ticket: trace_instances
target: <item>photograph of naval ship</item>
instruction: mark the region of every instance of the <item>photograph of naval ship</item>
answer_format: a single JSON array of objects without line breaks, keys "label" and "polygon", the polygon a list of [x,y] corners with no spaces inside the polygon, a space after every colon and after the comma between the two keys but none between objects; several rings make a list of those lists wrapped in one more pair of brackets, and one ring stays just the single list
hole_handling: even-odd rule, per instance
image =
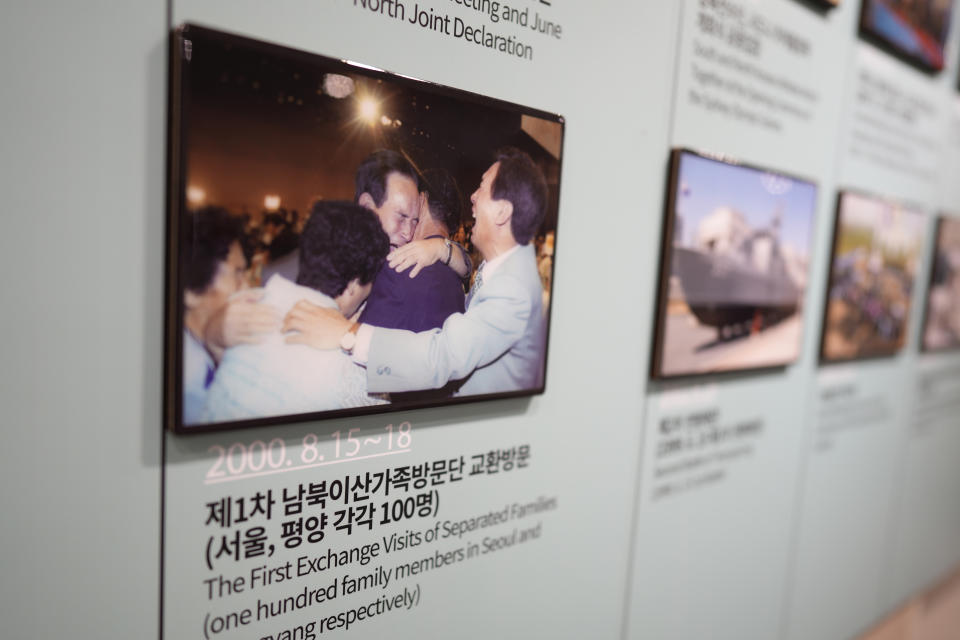
[{"label": "photograph of naval ship", "polygon": [[724,158],[683,149],[673,151],[667,213],[652,377],[659,378],[785,366],[797,358],[800,348],[803,301],[808,279],[809,247],[818,191],[814,183],[775,172],[749,166]]},{"label": "photograph of naval ship", "polygon": [[927,295],[924,327],[922,337],[922,350],[927,351],[940,351],[960,349],[960,218],[941,216],[938,221],[935,239],[935,248],[931,268],[930,286]]},{"label": "photograph of naval ship", "polygon": [[834,362],[895,355],[904,344],[918,266],[922,250],[926,218],[922,212],[885,199],[844,190],[839,197],[821,347],[821,362]]}]

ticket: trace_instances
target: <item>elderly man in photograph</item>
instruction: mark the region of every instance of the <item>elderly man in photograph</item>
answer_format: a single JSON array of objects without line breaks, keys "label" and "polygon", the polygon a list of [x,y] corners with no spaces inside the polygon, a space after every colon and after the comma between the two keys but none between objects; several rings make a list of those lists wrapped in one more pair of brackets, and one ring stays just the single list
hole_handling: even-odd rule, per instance
[{"label": "elderly man in photograph", "polygon": [[461,195],[452,176],[444,170],[436,169],[423,172],[426,188],[421,199],[421,209],[413,240],[447,239],[447,256],[444,260],[423,268],[416,277],[410,277],[413,266],[400,273],[385,263],[375,279],[371,293],[358,321],[378,327],[410,330],[416,332],[440,327],[451,314],[464,311],[464,293],[459,276],[447,266],[455,250],[449,236],[460,226],[461,208]]},{"label": "elderly man in photograph", "polygon": [[285,317],[285,328],[300,331],[290,339],[322,349],[340,349],[365,367],[369,392],[397,392],[437,388],[452,380],[463,380],[459,395],[474,395],[540,388],[544,376],[545,323],[542,308],[542,290],[532,241],[544,218],[547,190],[543,174],[528,155],[513,148],[498,152],[496,160],[483,175],[480,186],[471,197],[474,225],[471,239],[484,258],[466,300],[466,312],[450,315],[440,329],[416,333],[352,322],[340,314],[301,302]]},{"label": "elderly man in photograph", "polygon": [[[393,150],[381,149],[370,153],[358,166],[355,173],[355,202],[376,214],[389,238],[392,253],[389,266],[398,272],[407,271],[410,278],[414,278],[426,267],[441,262],[456,273],[458,277],[467,277],[472,267],[469,257],[465,250],[455,243],[445,242],[443,238],[418,236],[416,231],[422,218],[421,177],[417,170],[403,154]],[[263,267],[264,281],[272,274],[278,273],[295,281],[299,264],[299,249],[286,256]]]},{"label": "elderly man in photograph", "polygon": [[[389,237],[392,250],[388,266],[398,272],[407,271],[410,278],[417,278],[423,269],[440,262],[461,277],[467,277],[472,269],[469,257],[463,248],[436,233],[429,237],[416,234],[420,224],[424,219],[423,200],[429,187],[418,172],[402,153],[391,150],[377,150],[372,153],[358,166],[355,176],[355,198],[357,203],[373,211],[380,220],[384,230]],[[432,229],[437,229],[427,220]],[[435,179],[439,175],[433,171]]]},{"label": "elderly man in photograph", "polygon": [[[301,345],[286,343],[278,328],[256,344],[240,344],[226,349],[215,377],[208,390],[201,420],[209,422],[279,416],[339,409],[379,403],[378,399],[368,396],[364,377],[348,356],[336,351],[320,351]],[[361,206],[349,202],[317,201],[301,235],[300,262],[296,284],[276,273],[264,286],[262,303],[273,308],[280,317],[300,300],[308,300],[319,307],[328,308],[347,316],[353,315],[369,294],[373,279],[389,250],[388,239],[375,215]]]}]

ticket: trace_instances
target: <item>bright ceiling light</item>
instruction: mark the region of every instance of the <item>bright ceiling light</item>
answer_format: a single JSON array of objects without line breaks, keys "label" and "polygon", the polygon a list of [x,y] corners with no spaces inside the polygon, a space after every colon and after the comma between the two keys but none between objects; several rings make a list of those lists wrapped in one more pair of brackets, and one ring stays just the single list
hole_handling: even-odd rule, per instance
[{"label": "bright ceiling light", "polygon": [[373,124],[377,119],[379,108],[377,102],[371,98],[364,98],[360,100],[358,108],[360,118],[368,123]]},{"label": "bright ceiling light", "polygon": [[187,189],[186,194],[188,202],[194,205],[201,205],[205,200],[206,195],[204,189],[194,186],[189,186]]}]

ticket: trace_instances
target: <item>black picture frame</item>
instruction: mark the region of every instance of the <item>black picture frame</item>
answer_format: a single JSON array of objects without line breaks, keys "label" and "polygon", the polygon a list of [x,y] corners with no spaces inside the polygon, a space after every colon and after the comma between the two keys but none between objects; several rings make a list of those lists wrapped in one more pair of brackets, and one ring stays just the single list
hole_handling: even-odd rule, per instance
[{"label": "black picture frame", "polygon": [[[831,308],[831,300],[834,294],[834,285],[838,275],[838,252],[840,248],[845,198],[850,197],[862,198],[873,202],[896,207],[912,212],[925,219],[925,215],[920,207],[898,200],[879,196],[855,189],[842,189],[837,194],[828,269],[825,289],[818,355],[820,366],[896,357],[906,347],[910,316],[914,297],[913,290],[916,285],[916,276],[910,286],[910,291],[907,297],[907,304],[898,340],[899,344],[888,348],[869,348],[844,356],[832,355],[828,354],[829,333],[834,323],[830,320]],[[923,249],[918,250],[918,256]]]},{"label": "black picture frame", "polygon": [[796,0],[799,2],[820,13],[825,13],[841,6],[844,0]]},{"label": "black picture frame", "polygon": [[[935,346],[930,338],[931,323],[935,321],[935,314],[931,311],[934,303],[933,297],[938,295],[938,289],[944,286],[942,280],[946,277],[959,277],[954,275],[953,270],[946,264],[948,258],[942,255],[941,240],[948,227],[953,227],[952,232],[957,233],[960,229],[960,218],[949,214],[941,214],[936,218],[931,257],[928,271],[926,295],[924,300],[923,315],[919,339],[919,348],[922,353],[943,353],[960,351],[960,333],[952,332],[952,341]],[[960,295],[951,295],[944,291],[948,299],[960,309]]]},{"label": "black picture frame", "polygon": [[[667,175],[666,197],[663,218],[655,325],[649,372],[650,380],[689,379],[747,373],[759,373],[781,370],[798,360],[802,349],[803,311],[808,287],[804,284],[792,312],[782,308],[769,310],[771,315],[763,317],[762,330],[774,327],[795,314],[800,324],[793,356],[762,364],[749,364],[698,369],[682,368],[671,372],[667,362],[668,332],[667,328],[670,299],[671,279],[674,269],[674,237],[676,229],[681,163],[684,156],[690,156],[733,167],[777,177],[809,186],[812,190],[807,233],[806,273],[809,277],[809,258],[812,245],[812,234],[816,221],[818,185],[815,181],[782,171],[745,163],[726,155],[709,153],[688,148],[676,148],[671,151]],[[701,345],[707,347],[722,346],[725,341],[733,342],[748,337],[753,330],[748,330],[746,335],[734,333],[721,338],[724,328],[743,322],[716,325],[717,335],[714,342]],[[704,327],[713,326],[715,319],[699,317],[685,297],[684,303],[689,309],[691,317]],[[754,317],[768,312],[763,307],[750,309]]]},{"label": "black picture frame", "polygon": [[[191,24],[183,24],[170,33],[167,218],[164,369],[164,426],[175,433],[196,433],[384,413],[542,394],[545,390],[550,333],[552,283],[555,261],[565,119],[560,115],[368,66]],[[224,72],[217,80],[211,70],[198,71],[198,53],[205,49],[216,49],[218,59],[245,56],[245,71],[253,64],[287,73],[286,80],[271,79],[262,86],[274,90],[285,81],[291,84],[284,99],[296,105],[296,90],[303,90],[306,75],[316,79],[327,74],[348,76],[357,82],[378,86],[391,96],[420,103],[415,121],[392,120],[391,127],[419,127],[419,132],[406,134],[410,140],[415,134],[435,141],[421,143],[415,150],[399,149],[419,169],[431,168],[416,161],[433,149],[438,149],[436,161],[456,156],[463,160],[453,173],[465,201],[477,186],[483,170],[494,162],[494,153],[503,141],[528,153],[545,173],[548,188],[546,214],[540,233],[548,235],[538,251],[549,241],[551,258],[546,268],[538,263],[545,289],[544,345],[539,386],[474,395],[438,398],[429,394],[407,394],[402,401],[388,404],[275,415],[187,425],[184,420],[184,276],[179,265],[181,252],[181,222],[191,209],[187,195],[191,147],[202,124],[192,98],[199,94],[197,83],[213,80],[229,88],[215,100],[228,105],[243,72]],[[349,141],[343,132],[317,153],[321,157],[325,151],[336,156]],[[353,179],[336,183],[343,199],[352,199]],[[463,220],[470,220],[470,202],[465,202]],[[474,148],[464,142],[483,140],[482,148]],[[300,94],[309,107],[310,97],[308,92]],[[204,90],[216,94],[219,89],[208,87]],[[231,117],[230,109],[224,109],[224,118]],[[327,127],[334,130],[340,121]],[[244,79],[252,87],[251,77]],[[469,184],[463,177],[470,174]]]},{"label": "black picture frame", "polygon": [[[880,0],[862,0],[858,22],[860,35],[865,40],[906,63],[929,74],[939,73],[945,66],[945,49],[948,38],[948,30],[954,7],[952,0],[947,12],[947,29],[942,37],[942,41],[937,42],[939,48],[937,53],[939,60],[931,60],[912,50],[876,26],[873,12],[877,10],[890,12],[885,19],[892,20],[906,17],[902,16],[892,17],[895,11],[891,8],[879,4]],[[907,22],[903,25],[912,30],[922,40],[922,36],[931,36],[933,35],[920,32],[914,24]]]}]

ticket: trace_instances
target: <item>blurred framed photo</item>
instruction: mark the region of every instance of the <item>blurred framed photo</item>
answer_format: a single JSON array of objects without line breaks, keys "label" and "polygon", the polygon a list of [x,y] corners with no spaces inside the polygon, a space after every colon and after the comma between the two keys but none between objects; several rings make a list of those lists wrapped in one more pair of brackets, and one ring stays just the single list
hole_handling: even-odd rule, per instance
[{"label": "blurred framed photo", "polygon": [[867,38],[889,50],[896,55],[926,70],[939,71],[944,68],[944,50],[948,35],[953,7],[953,0],[863,0],[860,18],[860,30]]},{"label": "blurred framed photo", "polygon": [[960,348],[960,218],[948,216],[939,216],[937,224],[933,257],[931,263],[929,286],[927,293],[924,322],[921,343],[922,350],[928,352],[955,350]]},{"label": "blurred framed photo", "polygon": [[825,363],[895,355],[904,344],[923,243],[926,218],[920,210],[890,200],[845,190],[839,194],[821,345],[821,361]]},{"label": "blurred framed photo", "polygon": [[803,325],[802,308],[808,280],[810,243],[817,202],[817,187],[813,182],[778,172],[748,165],[726,158],[678,148],[671,157],[651,377],[660,378],[782,367],[794,362],[799,355]]},{"label": "blurred framed photo", "polygon": [[[542,393],[544,389],[565,121],[558,115],[352,63],[193,25],[182,25],[171,36],[171,53],[165,387],[165,424],[182,433],[329,418]],[[539,205],[516,234],[526,288],[513,316],[502,313],[457,346],[474,358],[469,369],[451,367],[441,382],[439,370],[421,371],[424,384],[409,382],[395,392],[369,392],[367,370],[353,358],[358,326],[407,331],[418,336],[441,332],[448,319],[471,314],[471,290],[483,289],[476,273],[486,255],[472,201],[488,176],[490,199],[511,197],[494,193],[506,156],[526,169],[527,183],[536,185]],[[290,329],[287,320],[304,302],[309,309],[324,308],[355,323],[337,348],[310,346],[303,331]],[[386,255],[419,242],[431,247],[413,255],[432,255],[416,275],[411,264],[396,272],[387,265]],[[489,339],[499,330],[516,336],[512,342]]]}]

